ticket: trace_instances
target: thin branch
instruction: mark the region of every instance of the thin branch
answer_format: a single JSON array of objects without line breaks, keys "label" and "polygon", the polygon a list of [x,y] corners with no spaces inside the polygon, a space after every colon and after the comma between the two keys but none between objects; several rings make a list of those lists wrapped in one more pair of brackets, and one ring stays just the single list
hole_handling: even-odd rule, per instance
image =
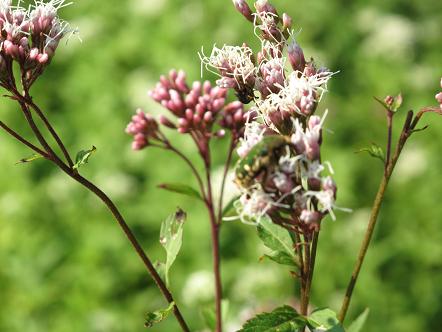
[{"label": "thin branch", "polygon": [[224,171],[221,184],[221,188],[220,193],[218,205],[218,224],[222,224],[223,201],[224,192],[225,188],[225,184],[229,168],[231,163],[233,152],[235,148],[235,141],[234,137],[232,137],[229,145],[229,149],[226,162],[225,164]]},{"label": "thin branch", "polygon": [[74,164],[70,155],[61,139],[47,118],[42,110],[33,102],[31,97],[28,94],[28,98],[23,98],[22,96],[22,101],[26,103],[33,109],[43,122],[56,142],[60,148],[70,168],[74,168],[73,167]]},{"label": "thin branch", "polygon": [[6,125],[4,122],[0,121],[0,127],[5,130],[5,131],[16,139],[20,142],[28,147],[38,154],[47,159],[50,159],[48,154],[28,141],[22,136]]}]

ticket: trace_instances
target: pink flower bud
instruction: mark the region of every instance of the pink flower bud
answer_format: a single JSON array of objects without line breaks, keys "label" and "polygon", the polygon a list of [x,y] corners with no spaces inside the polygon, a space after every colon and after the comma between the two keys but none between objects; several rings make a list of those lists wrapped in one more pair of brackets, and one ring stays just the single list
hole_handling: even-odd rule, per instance
[{"label": "pink flower bud", "polygon": [[253,23],[254,22],[254,18],[252,12],[250,8],[245,0],[233,0],[233,2],[237,10],[248,20]]},{"label": "pink flower bud", "polygon": [[206,94],[210,94],[212,88],[211,85],[210,81],[205,81],[203,85],[203,93]]},{"label": "pink flower bud", "polygon": [[176,78],[177,80],[178,75],[177,71],[174,69],[173,69],[169,71],[169,78],[171,82],[175,82]]},{"label": "pink flower bud", "polygon": [[41,64],[44,64],[48,62],[49,58],[48,54],[44,53],[40,53],[37,57],[37,61]]},{"label": "pink flower bud", "polygon": [[178,89],[181,93],[186,93],[190,90],[189,89],[186,82],[186,76],[184,71],[180,70],[175,81],[175,83]]},{"label": "pink flower bud", "polygon": [[36,60],[39,53],[39,52],[38,48],[35,48],[31,49],[31,50],[29,54],[29,59],[32,60]]},{"label": "pink flower bud", "polygon": [[193,118],[193,124],[197,126],[198,125],[201,123],[201,116],[197,114],[195,114]]},{"label": "pink flower bud", "polygon": [[442,104],[442,92],[439,92],[439,93],[435,95],[435,98],[439,104]]},{"label": "pink flower bud", "polygon": [[185,116],[188,121],[192,121],[194,114],[192,110],[193,109],[188,109],[190,108],[186,109],[185,114]]},{"label": "pink flower bud", "polygon": [[293,22],[291,17],[288,14],[284,13],[283,14],[282,18],[283,24],[283,28],[284,30],[288,30],[292,28],[292,26]]},{"label": "pink flower bud", "polygon": [[160,114],[159,119],[160,124],[161,124],[167,127],[172,129],[176,129],[176,125],[169,120],[168,118],[163,115],[161,115]]},{"label": "pink flower bud", "polygon": [[330,191],[333,193],[333,197],[336,199],[337,186],[333,179],[329,176],[322,180],[322,189],[325,191]]},{"label": "pink flower bud", "polygon": [[317,224],[321,221],[322,217],[323,217],[321,213],[317,211],[304,210],[301,212],[300,219],[300,220],[307,224]]},{"label": "pink flower bud", "polygon": [[276,10],[273,6],[268,3],[268,0],[259,0],[255,2],[255,7],[258,12],[269,12],[275,14],[277,14]]},{"label": "pink flower bud", "polygon": [[320,117],[315,115],[316,116],[311,116],[308,121],[308,127],[310,130],[314,130],[318,125],[319,127],[321,123],[321,119]]},{"label": "pink flower bud", "polygon": [[192,87],[192,91],[195,95],[196,96],[200,96],[201,94],[202,85],[201,82],[198,81],[194,81]]},{"label": "pink flower bud", "polygon": [[205,113],[203,118],[206,123],[209,123],[213,121],[213,116],[212,112],[208,111],[210,112],[207,112]]},{"label": "pink flower bud", "polygon": [[393,105],[394,101],[394,97],[390,95],[389,95],[385,97],[384,101],[386,105],[391,106]]},{"label": "pink flower bud", "polygon": [[304,54],[300,46],[294,40],[287,46],[288,56],[289,60],[292,67],[295,71],[303,72],[305,68],[306,64],[306,60],[305,59]]},{"label": "pink flower bud", "polygon": [[215,136],[220,138],[224,137],[226,133],[224,129],[222,129],[218,130],[216,133],[215,131]]}]

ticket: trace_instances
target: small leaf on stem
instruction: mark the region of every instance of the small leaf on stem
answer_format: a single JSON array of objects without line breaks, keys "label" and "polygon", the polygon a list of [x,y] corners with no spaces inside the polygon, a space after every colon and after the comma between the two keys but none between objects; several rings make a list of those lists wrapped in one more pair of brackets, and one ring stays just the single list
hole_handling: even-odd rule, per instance
[{"label": "small leaf on stem", "polygon": [[92,148],[88,150],[82,150],[77,153],[75,163],[73,166],[73,169],[77,169],[84,165],[88,163],[90,156],[97,150],[95,146],[92,146]]},{"label": "small leaf on stem", "polygon": [[366,152],[369,153],[370,156],[380,159],[384,164],[385,162],[385,158],[384,153],[381,147],[375,143],[372,143],[371,147],[363,148],[355,152],[356,153]]},{"label": "small leaf on stem", "polygon": [[333,332],[345,332],[345,331],[338,319],[335,312],[328,308],[321,308],[323,309],[318,309],[312,312],[312,313],[307,319],[309,328],[316,331]]},{"label": "small leaf on stem", "polygon": [[42,156],[37,154],[33,154],[33,155],[27,158],[20,159],[17,163],[16,161],[16,165],[19,164],[32,162],[38,159],[40,159],[44,157]]},{"label": "small leaf on stem", "polygon": [[171,302],[167,308],[158,310],[156,311],[147,313],[144,326],[148,328],[149,328],[158,323],[159,323],[165,319],[173,310],[173,308],[175,304],[174,302]]},{"label": "small leaf on stem", "polygon": [[347,332],[361,332],[362,329],[365,323],[369,313],[369,308],[366,308],[350,325],[347,330]]},{"label": "small leaf on stem", "polygon": [[164,189],[173,192],[195,198],[200,200],[203,201],[203,199],[198,191],[188,185],[176,183],[166,183],[158,185],[158,188]]},{"label": "small leaf on stem", "polygon": [[160,270],[164,270],[165,281],[167,286],[169,286],[169,271],[179,252],[182,244],[183,226],[186,219],[186,213],[178,207],[178,211],[171,215],[162,223],[160,233],[160,241],[161,245],[165,248],[166,252],[166,262],[163,264],[159,264]]}]

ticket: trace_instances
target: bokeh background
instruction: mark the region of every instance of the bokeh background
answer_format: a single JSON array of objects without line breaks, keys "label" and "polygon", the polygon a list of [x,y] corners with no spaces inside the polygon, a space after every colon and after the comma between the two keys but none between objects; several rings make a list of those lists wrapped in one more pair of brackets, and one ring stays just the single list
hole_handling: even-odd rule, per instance
[{"label": "bokeh background", "polygon": [[[213,44],[257,44],[249,23],[236,13],[230,0],[78,0],[74,5],[62,10],[62,16],[81,29],[82,44],[75,39],[60,47],[53,63],[34,88],[34,97],[47,113],[73,152],[95,145],[99,149],[82,173],[103,188],[116,202],[148,252],[155,259],[165,258],[158,237],[161,221],[179,205],[188,212],[182,251],[172,269],[172,289],[193,329],[201,331],[206,327],[200,309],[212,301],[211,263],[209,225],[203,206],[191,199],[157,189],[156,185],[163,181],[194,184],[186,167],[172,155],[151,149],[136,153],[130,150],[130,138],[123,131],[136,107],[158,114],[164,111],[148,98],[147,90],[153,87],[159,75],[174,67],[186,70],[190,80],[200,79],[200,65],[197,53],[203,45],[209,51]],[[339,213],[336,221],[327,220],[323,225],[313,289],[312,304],[338,309],[352,268],[382,171],[382,164],[366,155],[354,153],[372,142],[385,143],[385,121],[383,111],[371,98],[401,92],[405,95],[404,111],[397,115],[395,130],[397,135],[404,118],[405,110],[433,104],[442,72],[442,2],[431,0],[367,0],[351,1],[337,0],[293,1],[273,0],[279,9],[293,15],[299,41],[306,54],[339,73],[332,80],[329,93],[320,111],[329,108],[324,150],[325,158],[333,163],[339,188],[339,205],[353,209],[351,214]],[[5,134],[0,135],[0,331],[61,331],[142,331],[145,312],[165,306],[162,298],[108,212],[97,199],[48,163],[40,160],[30,164],[14,165],[16,161],[31,154]],[[423,122],[430,125],[428,130],[413,137],[404,152],[387,194],[373,242],[356,289],[349,317],[353,318],[369,306],[370,314],[364,331],[440,331],[442,324],[442,203],[442,118],[429,114]],[[286,268],[258,259],[264,251],[253,227],[232,221],[222,229],[222,271],[226,297],[229,301],[226,330],[233,331],[254,311],[267,310],[283,303],[294,303],[295,285]],[[16,105],[4,99],[1,103],[1,120],[29,135]],[[193,145],[183,137],[170,133],[183,151],[197,160]],[[172,317],[151,331],[179,331]],[[215,147],[222,157],[226,143],[222,139]]]}]

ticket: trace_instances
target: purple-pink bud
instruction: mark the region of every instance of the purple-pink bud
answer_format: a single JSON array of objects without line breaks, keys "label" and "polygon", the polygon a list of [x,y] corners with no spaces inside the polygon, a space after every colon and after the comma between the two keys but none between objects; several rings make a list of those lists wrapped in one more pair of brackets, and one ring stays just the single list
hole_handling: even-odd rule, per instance
[{"label": "purple-pink bud", "polygon": [[435,98],[439,104],[442,104],[442,92],[439,92],[439,93],[435,95]]},{"label": "purple-pink bud", "polygon": [[160,124],[161,124],[167,127],[172,129],[176,129],[176,125],[169,120],[166,116],[160,114],[159,119]]},{"label": "purple-pink bud", "polygon": [[391,106],[393,105],[394,101],[394,97],[390,95],[389,95],[385,97],[384,101],[386,105]]},{"label": "purple-pink bud", "polygon": [[284,13],[283,13],[282,17],[283,25],[283,29],[286,30],[290,30],[292,27],[293,21],[291,17],[288,14]]},{"label": "purple-pink bud", "polygon": [[322,189],[325,191],[329,191],[333,192],[333,196],[336,198],[337,187],[336,184],[333,179],[329,176],[322,180]]},{"label": "purple-pink bud", "polygon": [[213,116],[212,112],[208,111],[210,112],[207,112],[205,113],[203,118],[206,123],[211,123],[213,120]]},{"label": "purple-pink bud", "polygon": [[49,58],[48,54],[44,53],[40,53],[37,57],[37,61],[41,64],[44,64],[48,62]]},{"label": "purple-pink bud", "polygon": [[248,20],[253,23],[254,22],[254,18],[251,9],[245,0],[233,0],[233,2],[237,10]]},{"label": "purple-pink bud", "polygon": [[39,52],[38,48],[32,48],[29,54],[29,59],[32,60],[36,60],[39,53]]},{"label": "purple-pink bud", "polygon": [[275,14],[277,14],[275,7],[268,3],[268,0],[259,0],[255,2],[255,7],[258,12],[269,12]]},{"label": "purple-pink bud", "polygon": [[287,47],[288,55],[289,60],[292,67],[295,71],[303,72],[305,68],[306,64],[306,62],[302,48],[293,40]]},{"label": "purple-pink bud", "polygon": [[320,117],[315,115],[316,116],[311,116],[308,121],[308,127],[310,130],[314,130],[318,125],[319,127],[321,123],[321,119]]},{"label": "purple-pink bud", "polygon": [[188,121],[192,121],[193,117],[194,114],[192,109],[188,108],[185,111],[185,117]]}]

